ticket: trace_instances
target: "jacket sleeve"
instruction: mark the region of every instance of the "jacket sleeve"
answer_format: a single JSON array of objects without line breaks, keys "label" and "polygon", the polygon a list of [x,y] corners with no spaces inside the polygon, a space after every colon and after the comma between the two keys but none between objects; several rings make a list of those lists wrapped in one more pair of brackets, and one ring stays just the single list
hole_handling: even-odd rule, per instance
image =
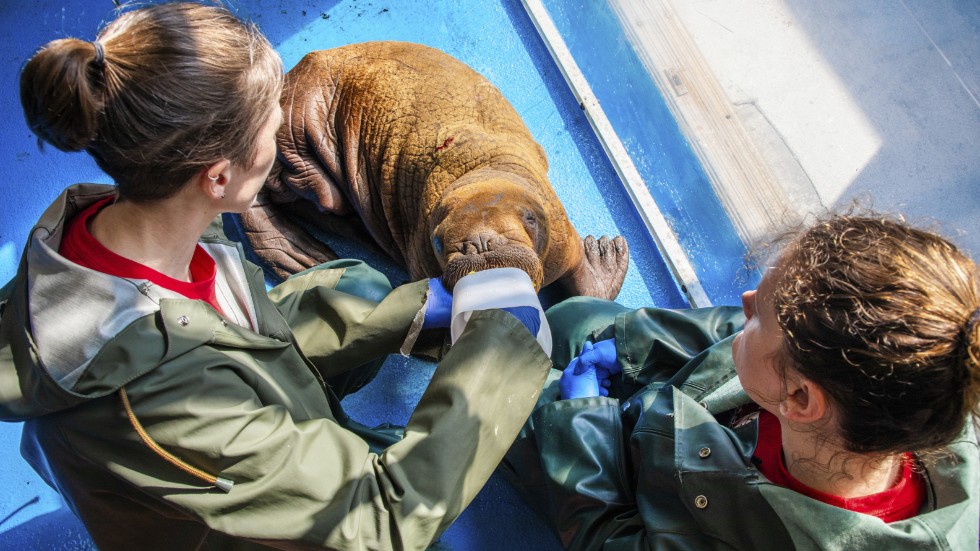
[{"label": "jacket sleeve", "polygon": [[[427,295],[427,281],[424,280],[400,286],[378,302],[336,289],[341,277],[350,277],[344,273],[358,268],[342,269],[311,269],[288,279],[270,292],[269,297],[282,315],[301,350],[326,379],[367,362],[399,351],[404,345],[410,330],[420,316]],[[379,274],[371,269],[352,277],[364,278]]]},{"label": "jacket sleeve", "polygon": [[[658,482],[657,477],[664,476],[664,471],[654,467],[665,460],[669,463],[674,454],[673,448],[633,450],[635,465],[628,454],[637,441],[624,441],[620,419],[618,400],[600,397],[558,401],[540,408],[532,415],[547,487],[547,515],[556,528],[563,546],[569,550],[635,549],[656,551],[721,549],[725,547],[703,534],[680,514],[676,518],[652,512],[664,510],[663,503],[676,501],[679,512],[685,509],[670,489],[676,482]],[[637,472],[631,477],[626,470],[630,464]],[[643,501],[658,502],[658,506],[642,506]],[[643,481],[639,496],[633,486]]]},{"label": "jacket sleeve", "polygon": [[596,549],[606,539],[594,537],[597,532],[605,532],[603,524],[633,509],[633,494],[626,469],[626,461],[618,400],[602,397],[594,397],[555,401],[536,409],[530,420],[539,455],[546,495],[546,514],[553,523],[565,548]]},{"label": "jacket sleeve", "polygon": [[[658,481],[658,477],[673,475],[673,470],[655,468],[658,464],[673,457],[674,449],[650,449],[637,445],[646,442],[667,442],[671,439],[627,438],[619,399],[596,397],[557,401],[535,409],[529,424],[544,475],[534,479],[544,480],[548,514],[566,549],[711,549],[718,544],[682,522],[672,530],[667,518],[649,518],[642,512],[657,509],[640,505],[645,500],[678,500],[665,489],[673,487],[674,481]],[[657,385],[678,377],[713,357],[713,345],[723,343],[721,355],[728,349],[726,340],[740,328],[744,319],[739,309],[730,307],[693,310],[669,310],[650,308],[618,314],[613,322],[618,356],[627,376],[644,385]],[[645,400],[653,400],[656,392],[644,392]],[[642,495],[637,495],[637,484],[643,483]],[[661,496],[655,495],[658,487],[664,489]],[[651,404],[643,404],[642,409],[646,411]]]},{"label": "jacket sleeve", "polygon": [[[134,411],[149,433],[164,448],[235,483],[229,493],[202,490],[199,483],[156,456],[130,435],[124,447],[103,445],[89,452],[97,455],[121,477],[148,494],[223,533],[282,548],[379,549],[424,549],[449,526],[481,489],[531,411],[551,363],[523,325],[507,313],[495,310],[475,313],[461,337],[439,365],[405,429],[404,438],[379,455],[370,452],[366,443],[327,417],[298,421],[282,406],[264,405],[240,371],[223,365],[171,371],[167,377],[151,372],[129,388]],[[93,437],[104,433],[93,428]]]},{"label": "jacket sleeve", "polygon": [[667,380],[696,356],[741,329],[744,324],[744,316],[740,308],[727,306],[709,308],[676,310],[656,308],[628,309],[616,303],[588,297],[575,297],[551,307],[548,312],[548,319],[552,329],[554,345],[553,359],[557,368],[562,369],[581,352],[584,342],[615,338],[618,359],[623,367],[623,377],[626,382],[642,385]]},{"label": "jacket sleeve", "polygon": [[639,309],[617,317],[615,323],[615,334],[617,354],[623,366],[623,378],[642,385],[669,380],[698,356],[720,342],[741,330],[744,323],[744,315],[740,308],[723,306],[719,307],[685,310],[676,310],[652,308]]}]

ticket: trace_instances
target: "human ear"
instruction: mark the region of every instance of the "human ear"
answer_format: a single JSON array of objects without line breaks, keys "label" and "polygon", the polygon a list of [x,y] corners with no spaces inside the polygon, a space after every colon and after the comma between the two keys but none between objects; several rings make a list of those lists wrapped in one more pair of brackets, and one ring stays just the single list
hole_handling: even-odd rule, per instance
[{"label": "human ear", "polygon": [[821,386],[808,379],[802,377],[787,381],[786,395],[779,405],[779,410],[782,416],[788,420],[793,422],[805,424],[813,423],[824,418],[828,409],[828,396]]},{"label": "human ear", "polygon": [[198,177],[198,184],[206,195],[214,199],[222,199],[225,195],[225,187],[229,180],[230,161],[225,158],[215,163],[206,167],[201,172]]}]

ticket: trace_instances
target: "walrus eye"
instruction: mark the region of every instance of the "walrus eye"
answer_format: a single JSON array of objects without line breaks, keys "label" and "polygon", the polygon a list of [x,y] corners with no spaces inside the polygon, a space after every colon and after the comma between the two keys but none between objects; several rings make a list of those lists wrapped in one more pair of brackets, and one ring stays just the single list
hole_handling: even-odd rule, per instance
[{"label": "walrus eye", "polygon": [[523,221],[526,232],[534,244],[535,250],[539,253],[541,253],[547,238],[547,232],[546,227],[543,231],[539,224],[538,218],[533,211],[528,210],[524,212]]},{"label": "walrus eye", "polygon": [[540,231],[537,218],[533,212],[528,211],[524,213],[523,221],[525,229],[527,233],[535,243],[537,246],[538,244]]},{"label": "walrus eye", "polygon": [[536,229],[537,223],[537,219],[532,212],[526,212],[524,216],[524,222],[529,230]]},{"label": "walrus eye", "polygon": [[438,235],[433,238],[433,247],[437,255],[441,256],[443,253],[443,244],[441,239]]}]

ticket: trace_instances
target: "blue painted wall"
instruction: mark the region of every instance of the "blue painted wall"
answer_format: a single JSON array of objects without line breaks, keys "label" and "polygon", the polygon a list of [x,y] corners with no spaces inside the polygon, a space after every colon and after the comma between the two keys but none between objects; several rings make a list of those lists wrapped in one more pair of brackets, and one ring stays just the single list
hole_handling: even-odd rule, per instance
[{"label": "blue painted wall", "polygon": [[661,94],[636,53],[625,38],[617,18],[604,0],[543,0],[552,19],[652,195],[689,257],[702,286],[714,304],[739,304],[740,292],[756,286],[758,274],[743,270],[745,247],[712,188],[711,182],[671,114]]}]

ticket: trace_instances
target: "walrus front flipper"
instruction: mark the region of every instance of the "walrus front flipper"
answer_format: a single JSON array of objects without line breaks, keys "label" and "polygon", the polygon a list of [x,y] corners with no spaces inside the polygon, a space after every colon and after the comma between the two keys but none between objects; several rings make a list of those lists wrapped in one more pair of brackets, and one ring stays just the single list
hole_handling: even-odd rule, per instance
[{"label": "walrus front flipper", "polygon": [[590,235],[583,239],[583,254],[581,263],[567,275],[559,280],[563,287],[571,294],[589,296],[610,300],[615,299],[621,289],[628,267],[629,259],[627,242],[621,235],[611,239],[605,235],[598,239]]},{"label": "walrus front flipper", "polygon": [[281,214],[265,192],[260,192],[254,204],[240,216],[243,232],[264,269],[282,280],[293,274],[327,261],[337,259],[337,255],[325,244],[315,239],[304,229]]}]

